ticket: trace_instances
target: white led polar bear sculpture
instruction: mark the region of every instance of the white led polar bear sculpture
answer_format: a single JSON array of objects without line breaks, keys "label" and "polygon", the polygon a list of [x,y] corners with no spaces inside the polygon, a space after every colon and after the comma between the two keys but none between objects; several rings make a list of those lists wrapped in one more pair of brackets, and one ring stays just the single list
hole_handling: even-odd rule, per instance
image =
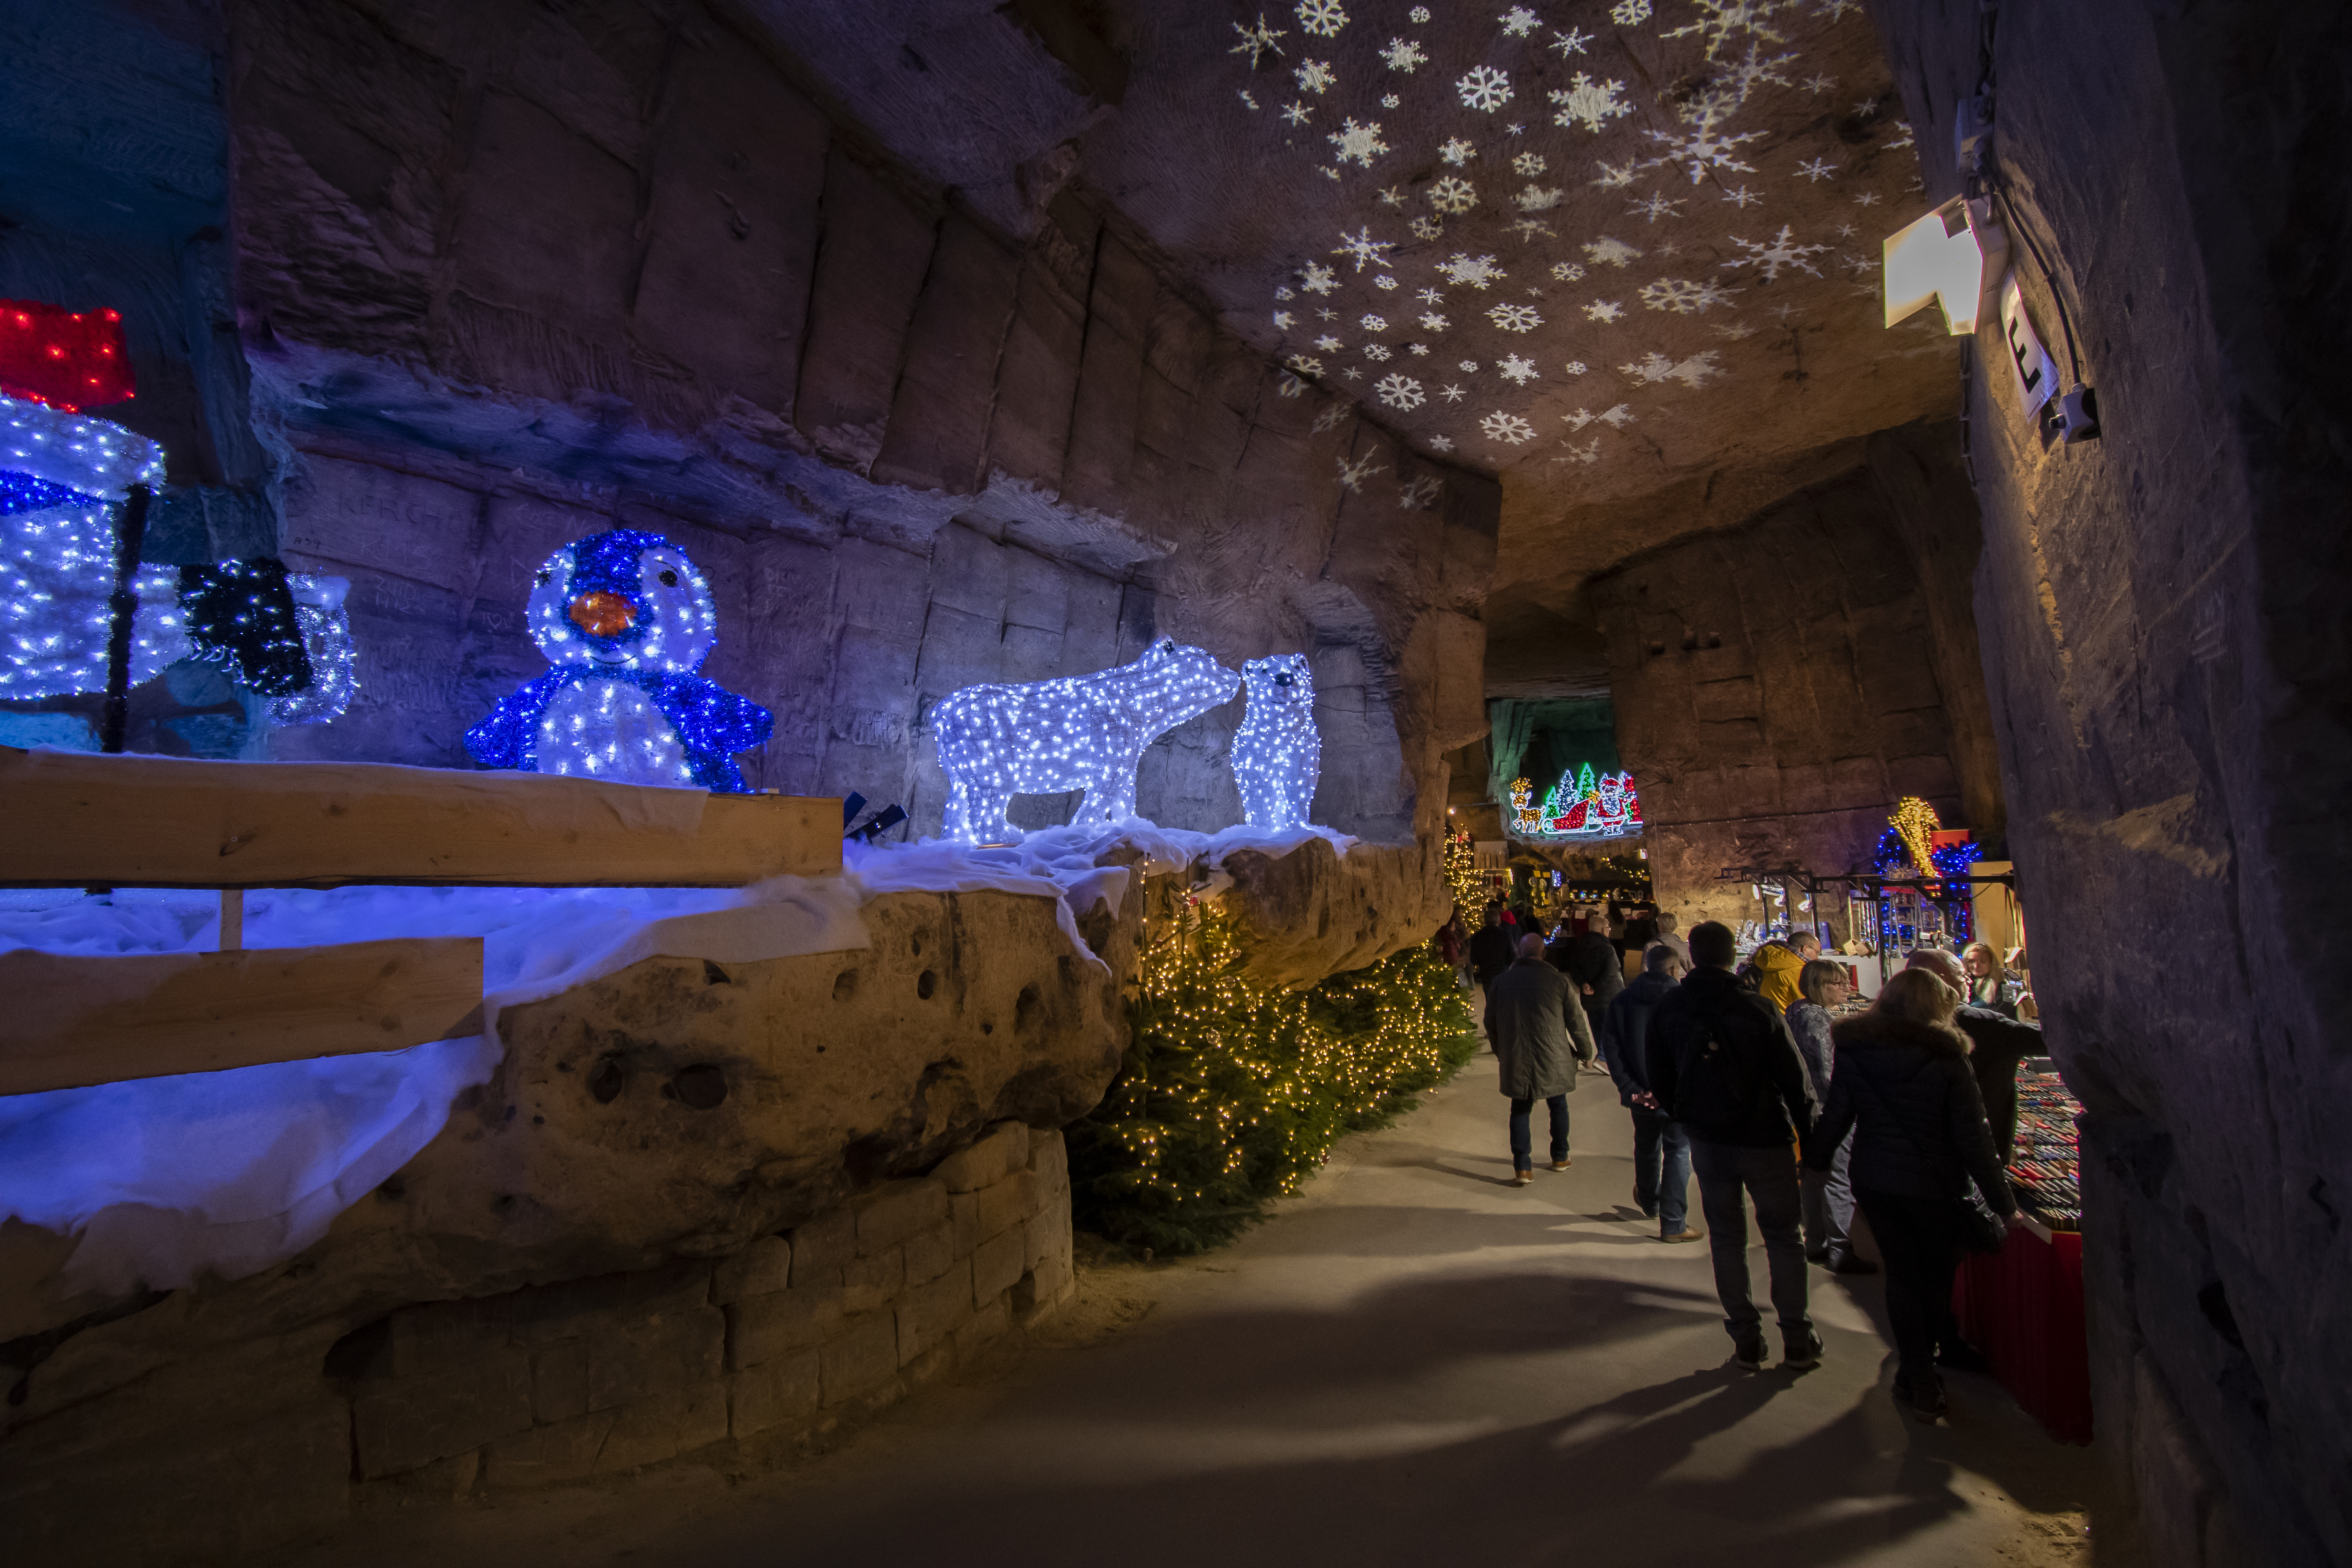
[{"label": "white led polar bear sculpture", "polygon": [[1246,714],[1232,745],[1233,769],[1245,819],[1254,827],[1280,830],[1307,823],[1319,778],[1320,742],[1313,714],[1314,695],[1310,668],[1304,654],[1286,654],[1248,661],[1242,670],[1248,695]]},{"label": "white led polar bear sculpture", "polygon": [[943,824],[947,837],[972,843],[1010,843],[1024,837],[1005,816],[1012,795],[1085,791],[1075,822],[1116,823],[1135,815],[1138,768],[1143,750],[1166,731],[1234,697],[1241,679],[1202,649],[1161,638],[1133,663],[1085,676],[1020,685],[992,684],[964,688],[936,704],[928,719],[950,789]]}]

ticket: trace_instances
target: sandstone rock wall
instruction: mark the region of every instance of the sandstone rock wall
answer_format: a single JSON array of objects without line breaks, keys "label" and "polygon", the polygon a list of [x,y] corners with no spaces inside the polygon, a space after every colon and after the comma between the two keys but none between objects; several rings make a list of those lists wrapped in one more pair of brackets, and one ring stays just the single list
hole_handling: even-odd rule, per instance
[{"label": "sandstone rock wall", "polygon": [[[1979,335],[1969,406],[1984,529],[1975,596],[2042,1013],[2053,1050],[2084,1104],[2085,1255],[2097,1426],[2125,1505],[2100,1525],[2102,1555],[2168,1568],[2257,1563],[2288,1568],[2352,1561],[2352,1499],[2343,1487],[2352,1429],[2352,1295],[2342,1223],[2352,1179],[2347,1031],[2338,992],[2352,748],[2343,701],[2352,413],[2340,358],[2352,331],[2352,287],[2334,263],[2347,232],[2341,148],[2352,111],[2340,7],[2000,7],[1995,149],[2014,256],[2030,236],[2055,277],[2025,254],[2018,268],[2037,331],[2070,374],[2062,299],[2105,433],[2095,445],[2050,445],[2024,416],[1997,326]],[[1956,0],[1874,4],[1915,125],[1946,125],[1978,79],[1979,7]],[[1928,201],[1955,194],[1952,166],[1921,136]]]},{"label": "sandstone rock wall", "polygon": [[[891,162],[812,101],[794,60],[702,8],[603,4],[559,13],[509,0],[459,10],[244,0],[230,16],[238,300],[265,426],[284,447],[285,542],[290,559],[353,578],[361,705],[340,725],[278,737],[286,752],[461,765],[458,734],[540,662],[519,622],[528,574],[557,542],[614,522],[666,530],[696,552],[722,595],[720,649],[709,673],[778,711],[778,737],[748,770],[755,784],[905,801],[922,831],[936,827],[942,787],[920,730],[929,704],[972,680],[1045,679],[1117,663],[1157,634],[1201,643],[1227,661],[1303,647],[1315,662],[1327,754],[1318,820],[1393,841],[1442,817],[1442,754],[1481,731],[1479,621],[1499,502],[1493,482],[1424,458],[1218,328],[1096,195],[1062,189],[1017,237],[949,190]],[[1214,829],[1237,817],[1223,763],[1238,710],[1202,718],[1154,752],[1143,806],[1170,824]]]},{"label": "sandstone rock wall", "polygon": [[1596,580],[1591,594],[1609,647],[1619,754],[1641,789],[1650,868],[1658,898],[1685,920],[1757,918],[1747,880],[1717,881],[1723,867],[1796,864],[1817,873],[1864,868],[1897,798],[1927,796],[1953,825],[1969,825],[1959,758],[1970,744],[1954,706],[1982,702],[1981,681],[1944,656],[1929,590],[1870,469],[1859,465],[1734,529],[1658,549]]}]

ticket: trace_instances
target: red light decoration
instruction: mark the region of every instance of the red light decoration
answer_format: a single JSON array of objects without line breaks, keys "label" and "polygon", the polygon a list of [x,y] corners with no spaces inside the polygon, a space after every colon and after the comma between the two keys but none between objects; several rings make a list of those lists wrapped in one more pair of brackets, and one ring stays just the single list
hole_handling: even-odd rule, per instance
[{"label": "red light decoration", "polygon": [[71,312],[56,306],[29,301],[0,300],[0,395],[42,403],[68,413],[124,401],[135,396],[135,385],[119,313],[113,310]]}]

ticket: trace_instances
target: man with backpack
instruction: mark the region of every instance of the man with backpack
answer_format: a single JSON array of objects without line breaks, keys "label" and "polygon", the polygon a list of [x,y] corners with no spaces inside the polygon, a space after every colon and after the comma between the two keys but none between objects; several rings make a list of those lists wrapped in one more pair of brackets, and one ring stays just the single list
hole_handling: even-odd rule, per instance
[{"label": "man with backpack", "polygon": [[1818,1365],[1824,1348],[1809,1318],[1807,1267],[1801,1234],[1801,1202],[1795,1143],[1811,1133],[1819,1110],[1815,1093],[1789,1026],[1769,1002],[1741,987],[1732,970],[1737,953],[1732,931],[1710,921],[1689,931],[1693,973],[1659,1002],[1649,1025],[1646,1055],[1652,1094],[1664,1112],[1686,1129],[1707,1228],[1716,1283],[1738,1366],[1758,1371],[1769,1356],[1759,1312],[1751,1300],[1746,1206],[1752,1196],[1768,1256],[1771,1299],[1783,1339],[1785,1366],[1797,1371]]}]

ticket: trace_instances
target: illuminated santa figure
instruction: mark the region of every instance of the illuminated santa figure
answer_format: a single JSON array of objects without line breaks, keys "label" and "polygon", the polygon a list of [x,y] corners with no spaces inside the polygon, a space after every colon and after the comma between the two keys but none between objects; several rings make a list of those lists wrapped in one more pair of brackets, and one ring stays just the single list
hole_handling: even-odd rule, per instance
[{"label": "illuminated santa figure", "polygon": [[1582,767],[1573,786],[1564,778],[1555,795],[1568,803],[1547,818],[1545,826],[1551,834],[1587,837],[1612,837],[1638,830],[1643,821],[1629,772],[1595,774],[1589,763]]}]

